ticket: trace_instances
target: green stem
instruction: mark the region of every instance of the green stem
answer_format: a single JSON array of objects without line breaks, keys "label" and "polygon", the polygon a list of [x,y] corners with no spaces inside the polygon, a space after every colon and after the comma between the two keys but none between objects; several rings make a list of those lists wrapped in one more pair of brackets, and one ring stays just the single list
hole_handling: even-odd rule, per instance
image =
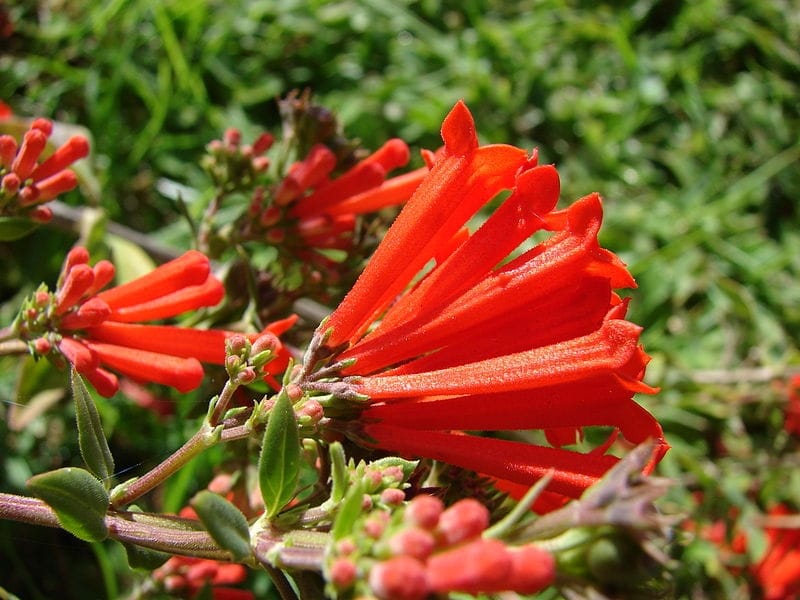
[{"label": "green stem", "polygon": [[222,418],[228,407],[239,384],[235,383],[229,379],[225,384],[215,404],[208,417],[208,422],[211,427],[216,427],[221,422]]},{"label": "green stem", "polygon": [[116,508],[127,505],[152,490],[205,450],[219,442],[219,436],[214,434],[216,430],[204,424],[199,431],[192,436],[182,447],[153,469],[141,477],[122,484],[111,492],[111,505]]}]

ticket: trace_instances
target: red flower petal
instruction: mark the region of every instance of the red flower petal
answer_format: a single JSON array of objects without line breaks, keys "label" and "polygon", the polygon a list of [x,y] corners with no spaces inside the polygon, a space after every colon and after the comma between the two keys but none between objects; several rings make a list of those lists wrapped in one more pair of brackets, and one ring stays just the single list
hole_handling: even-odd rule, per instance
[{"label": "red flower petal", "polygon": [[364,432],[376,447],[410,457],[426,457],[495,477],[530,486],[542,477],[551,469],[556,469],[549,490],[574,498],[578,497],[619,460],[612,456],[587,454],[517,442],[435,431],[412,430],[381,424],[365,424]]},{"label": "red flower petal", "polygon": [[434,371],[408,374],[364,377],[354,382],[354,390],[375,400],[401,397],[443,394],[471,394],[522,390],[574,381],[584,377],[611,372],[625,364],[636,350],[641,328],[626,321],[615,320],[604,323],[602,327],[589,335],[544,347]]},{"label": "red flower petal", "polygon": [[472,119],[463,103],[458,103],[445,120],[443,131],[445,152],[419,186],[391,227],[355,285],[323,327],[332,330],[328,343],[332,348],[359,336],[398,293],[403,290],[416,274],[437,252],[438,245],[451,238],[480,207],[502,189],[511,187],[515,173],[527,160],[525,151],[509,146],[497,145],[478,148]]},{"label": "red flower petal", "polygon": [[209,259],[201,253],[196,251],[189,251],[181,256],[158,267],[149,273],[129,282],[100,293],[98,297],[106,301],[113,310],[128,306],[141,304],[190,286],[200,285],[207,280],[210,270]]},{"label": "red flower petal", "polygon": [[223,299],[225,292],[222,282],[210,275],[203,284],[185,287],[176,291],[143,303],[124,306],[113,310],[110,319],[115,321],[129,323],[162,319],[180,314],[184,312],[202,307],[215,306]]},{"label": "red flower petal", "polygon": [[193,390],[199,386],[204,375],[202,367],[196,358],[181,358],[174,356],[116,345],[86,341],[86,346],[96,353],[102,363],[138,381],[149,381],[170,386],[183,393]]}]

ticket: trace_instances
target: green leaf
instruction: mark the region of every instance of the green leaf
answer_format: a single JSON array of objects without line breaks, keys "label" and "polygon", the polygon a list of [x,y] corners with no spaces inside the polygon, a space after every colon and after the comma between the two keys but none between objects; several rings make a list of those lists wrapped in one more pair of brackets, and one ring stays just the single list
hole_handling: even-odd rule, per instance
[{"label": "green leaf", "polygon": [[122,543],[126,553],[129,566],[133,569],[141,569],[151,571],[157,568],[166,562],[172,555],[164,552],[128,543]]},{"label": "green leaf", "polygon": [[117,282],[122,283],[135,279],[148,273],[154,269],[156,265],[150,257],[141,247],[130,241],[118,236],[110,234],[106,236],[106,240],[113,254],[116,271],[116,278]]},{"label": "green leaf", "polygon": [[0,241],[12,241],[23,237],[38,227],[38,223],[30,219],[19,217],[0,217]]},{"label": "green leaf", "polygon": [[111,478],[114,472],[114,461],[107,442],[96,406],[81,376],[73,369],[71,375],[72,390],[75,406],[80,452],[89,470],[105,484],[107,490],[109,486]]},{"label": "green leaf", "polygon": [[350,484],[350,478],[346,463],[345,453],[342,444],[338,442],[334,442],[330,444],[329,450],[331,477],[331,502],[338,503],[342,501]]},{"label": "green leaf", "polygon": [[102,483],[86,470],[75,468],[63,468],[34,476],[28,480],[27,487],[38,497],[48,504],[56,513],[59,522],[63,528],[80,539],[90,542],[102,541],[109,536],[104,520],[108,506],[108,495]]},{"label": "green leaf", "polygon": [[296,420],[291,401],[285,393],[281,393],[271,411],[265,433],[258,467],[260,488],[265,505],[267,519],[271,519],[293,498],[299,475],[300,455],[301,449]]},{"label": "green leaf", "polygon": [[195,495],[190,504],[195,510],[206,529],[213,539],[223,548],[230,551],[236,561],[240,561],[252,554],[250,544],[249,526],[243,513],[239,509],[226,499],[218,494],[205,490]]},{"label": "green leaf", "polygon": [[347,493],[336,514],[331,532],[333,539],[338,540],[350,534],[356,530],[356,521],[362,513],[364,491],[362,483],[358,482],[349,488]]}]

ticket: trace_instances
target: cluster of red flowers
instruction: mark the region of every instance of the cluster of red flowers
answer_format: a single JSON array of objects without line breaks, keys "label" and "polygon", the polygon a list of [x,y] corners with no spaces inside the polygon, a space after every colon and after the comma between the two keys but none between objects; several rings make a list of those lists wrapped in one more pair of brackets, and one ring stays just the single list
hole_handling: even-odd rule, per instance
[{"label": "cluster of red flowers", "polygon": [[[70,138],[41,163],[39,161],[44,152],[53,129],[52,121],[42,118],[37,118],[32,121],[20,144],[10,135],[0,135],[0,216],[26,216],[37,221],[46,222],[52,218],[52,210],[43,204],[76,187],[78,182],[76,174],[67,168],[78,160],[87,156],[89,152],[89,144],[85,136],[75,135]],[[0,108],[0,118],[10,116],[10,110],[6,115]]]},{"label": "cluster of red flowers", "polygon": [[[199,386],[203,377],[202,361],[222,365],[225,361],[225,340],[236,333],[222,330],[205,330],[167,325],[140,324],[140,322],[173,317],[189,310],[216,305],[224,296],[223,284],[211,273],[208,258],[199,252],[191,251],[130,282],[102,291],[113,279],[115,271],[112,263],[103,259],[90,268],[88,250],[76,246],[68,255],[55,293],[41,287],[27,302],[15,324],[19,335],[36,355],[46,355],[55,349],[104,396],[112,396],[120,386],[117,377],[104,367],[113,369],[135,380],[162,383],[185,393]],[[288,363],[288,352],[277,343],[274,359],[267,367],[270,383],[277,388],[279,384],[272,375],[281,373]],[[264,330],[277,336],[286,331],[296,319],[290,318],[272,324]],[[251,334],[252,341],[260,334]]]},{"label": "cluster of red flowers", "polygon": [[[636,285],[621,260],[598,245],[597,236],[603,214],[598,194],[587,195],[564,210],[555,210],[560,182],[553,166],[541,166],[523,150],[505,145],[479,146],[470,112],[459,102],[443,122],[444,152],[430,157],[430,170],[386,235],[351,291],[318,331],[344,379],[333,383],[310,376],[305,389],[329,393],[345,388],[350,396],[370,399],[360,416],[362,442],[400,454],[433,458],[528,487],[551,469],[556,469],[549,491],[576,498],[619,460],[604,452],[615,438],[588,454],[563,448],[586,426],[612,426],[633,444],[652,438],[658,441],[650,468],[668,449],[658,422],[631,398],[636,392],[653,393],[642,379],[648,358],[638,343],[640,328],[624,319],[628,304],[612,290]],[[551,447],[468,435],[462,431],[544,429]],[[503,189],[512,193],[474,235],[463,229],[466,222]],[[538,231],[553,232],[548,239],[512,258],[518,247]],[[432,260],[436,265],[415,283],[417,276]]]},{"label": "cluster of red flowers", "polygon": [[392,139],[385,143],[382,147],[339,175],[334,177],[339,161],[336,154],[324,144],[315,144],[307,155],[290,166],[285,177],[268,194],[262,189],[257,189],[249,209],[252,227],[262,231],[267,241],[291,250],[297,257],[325,267],[329,261],[320,250],[349,250],[353,244],[357,216],[401,203],[408,199],[427,171],[425,167],[388,179],[390,172],[407,164],[410,155],[408,147],[402,140]]},{"label": "cluster of red flowers", "polygon": [[[364,540],[374,539],[383,557],[369,568],[368,579],[370,591],[382,600],[420,600],[434,593],[460,592],[474,594],[513,591],[521,593],[534,593],[552,584],[555,576],[555,561],[550,553],[534,545],[510,547],[498,540],[482,537],[489,524],[489,510],[474,499],[463,499],[446,508],[440,499],[424,494],[412,499],[405,508],[401,523],[389,524],[389,512],[376,511],[367,518],[364,525]],[[329,567],[329,577],[335,587],[343,590],[352,586],[359,573],[358,555],[365,545],[347,536],[336,544],[336,555]]]}]

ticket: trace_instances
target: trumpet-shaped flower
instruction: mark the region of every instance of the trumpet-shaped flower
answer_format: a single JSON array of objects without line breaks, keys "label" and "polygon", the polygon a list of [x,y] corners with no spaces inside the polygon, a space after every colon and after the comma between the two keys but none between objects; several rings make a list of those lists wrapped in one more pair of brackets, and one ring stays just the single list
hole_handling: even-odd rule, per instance
[{"label": "trumpet-shaped flower", "polygon": [[[139,322],[165,319],[193,309],[217,305],[225,295],[222,284],[211,272],[208,258],[199,252],[191,251],[130,282],[102,291],[113,279],[115,272],[113,264],[103,259],[90,268],[88,251],[82,247],[75,247],[68,255],[55,292],[50,292],[43,286],[29,298],[15,324],[20,338],[26,340],[34,355],[46,355],[55,350],[57,355],[64,358],[104,396],[112,396],[120,385],[111,369],[137,380],[165,384],[184,392],[197,388],[203,377],[201,362],[225,364],[225,340],[236,333],[222,330],[205,330],[167,325],[143,324]],[[281,372],[288,363],[288,352],[275,340],[275,359],[265,369],[273,385],[278,386],[272,375]],[[293,324],[294,317],[268,325],[265,332],[277,337]],[[250,334],[251,341],[261,334]]]},{"label": "trumpet-shaped flower", "polygon": [[[619,460],[605,451],[615,438],[587,453],[564,449],[588,426],[611,426],[633,445],[653,437],[658,443],[650,467],[667,451],[660,427],[653,417],[632,399],[635,392],[654,393],[642,380],[648,359],[638,342],[640,328],[624,319],[627,305],[613,290],[636,285],[622,261],[597,243],[603,213],[599,195],[590,194],[562,210],[556,210],[560,186],[557,170],[514,146],[478,144],[472,117],[464,104],[458,103],[443,122],[444,150],[433,160],[430,170],[388,232],[354,287],[317,333],[322,348],[309,353],[305,389],[357,400],[360,426],[356,435],[365,444],[405,455],[437,459],[517,484],[530,485],[554,468],[550,491],[576,498]],[[466,431],[503,431],[543,429],[549,446],[465,434]],[[511,193],[478,230],[470,234],[462,228],[488,201],[505,189]],[[526,250],[519,249],[535,235],[546,238]],[[328,368],[313,372],[326,352]]]}]

